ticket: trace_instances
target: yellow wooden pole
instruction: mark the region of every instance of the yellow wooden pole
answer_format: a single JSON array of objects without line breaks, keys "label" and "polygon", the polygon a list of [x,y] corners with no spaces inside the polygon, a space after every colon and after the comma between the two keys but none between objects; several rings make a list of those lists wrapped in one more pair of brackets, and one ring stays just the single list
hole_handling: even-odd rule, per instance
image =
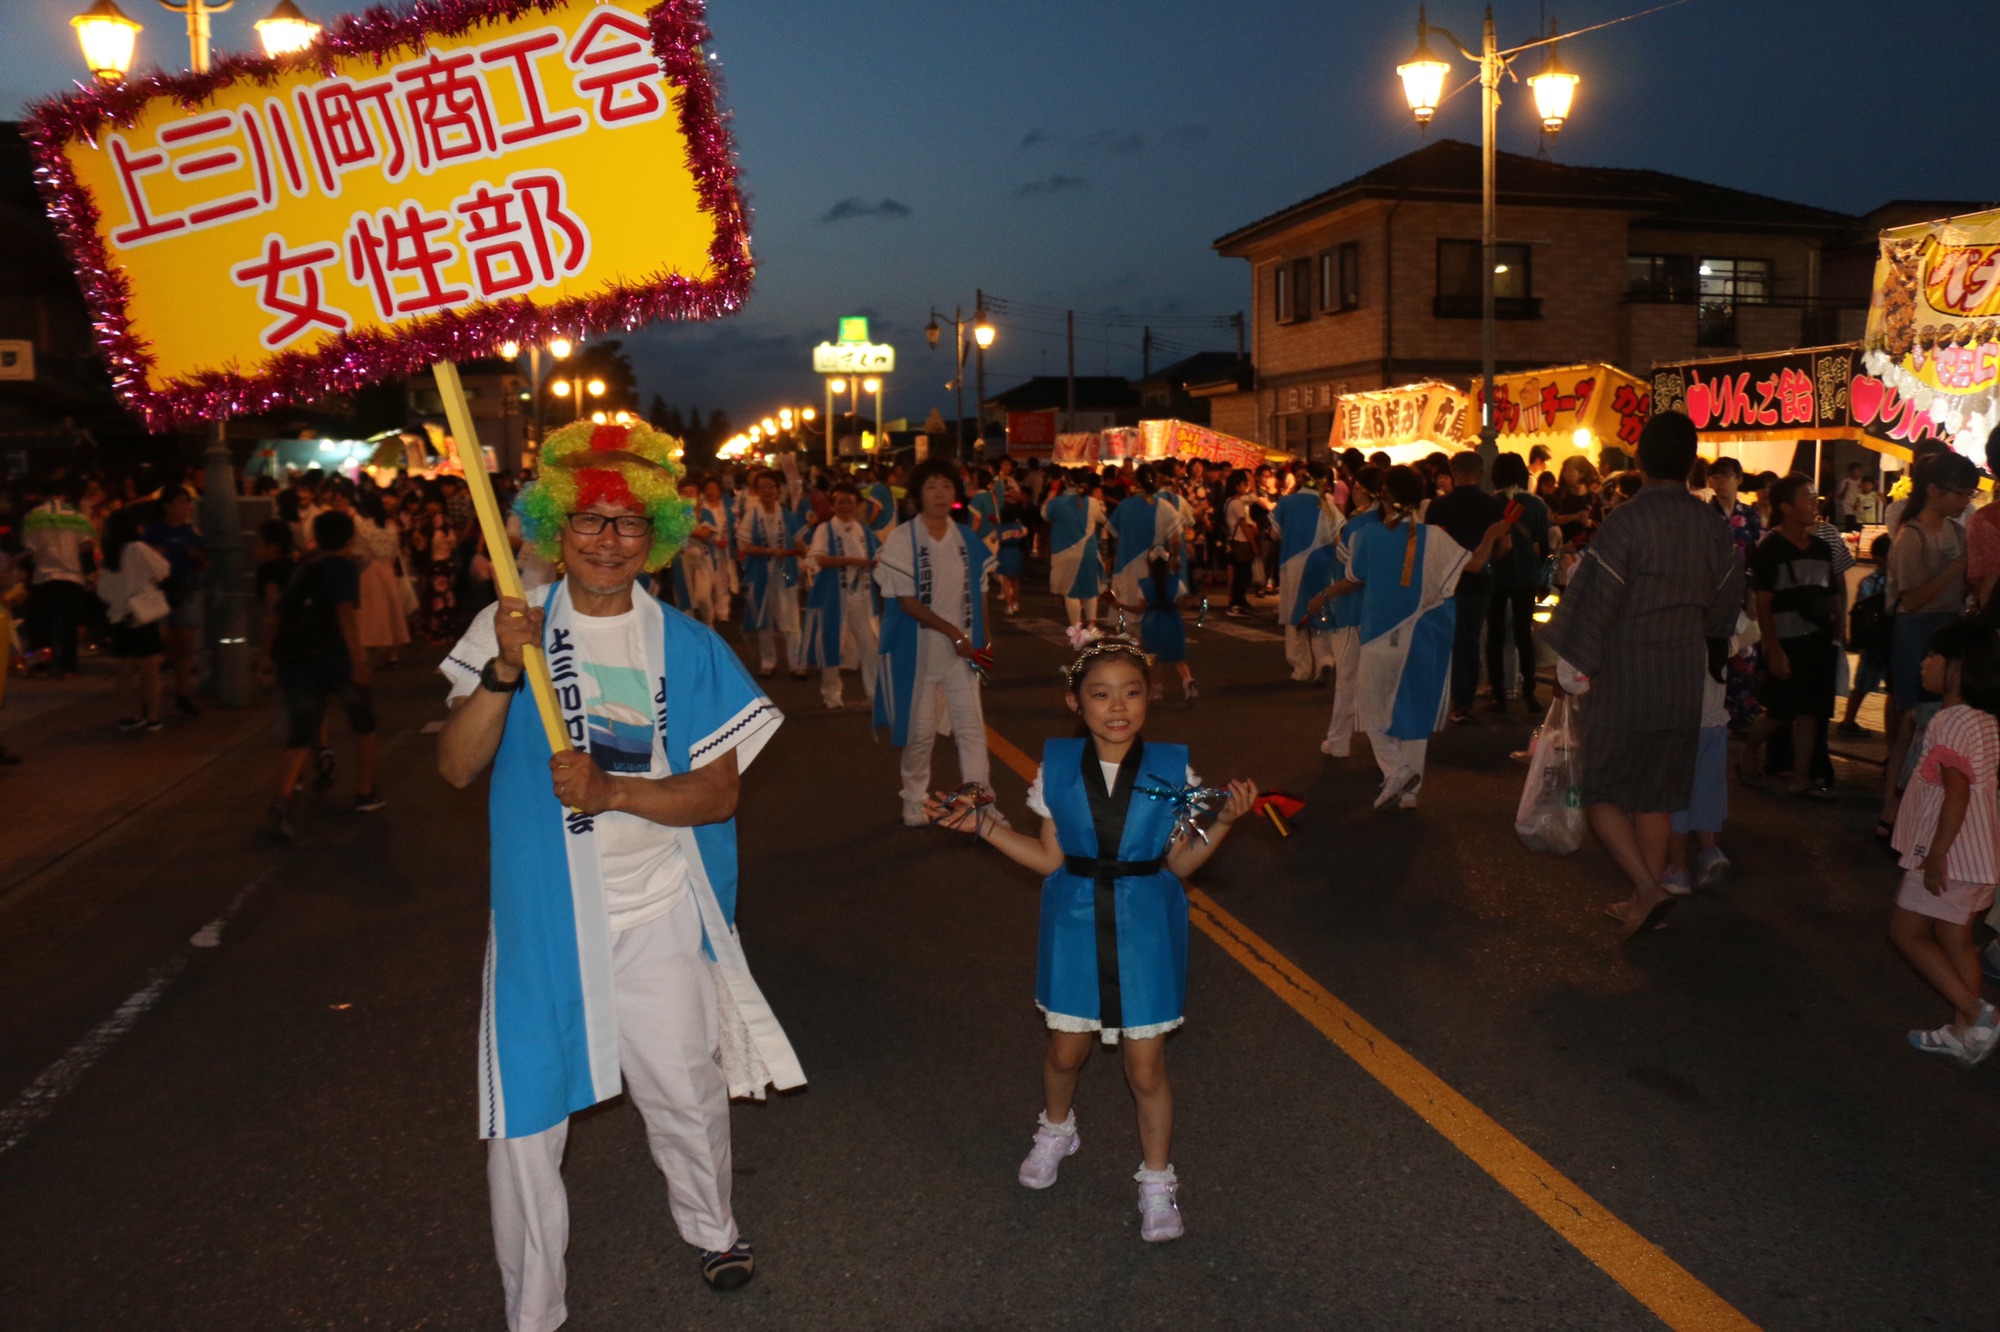
[{"label": "yellow wooden pole", "polygon": [[[523,587],[498,502],[486,467],[456,363],[442,360],[434,365],[434,373],[494,573],[495,589],[501,597],[523,598]],[[538,647],[530,646],[523,651],[526,677],[552,750],[559,753],[572,749],[556,700],[546,659]]]}]

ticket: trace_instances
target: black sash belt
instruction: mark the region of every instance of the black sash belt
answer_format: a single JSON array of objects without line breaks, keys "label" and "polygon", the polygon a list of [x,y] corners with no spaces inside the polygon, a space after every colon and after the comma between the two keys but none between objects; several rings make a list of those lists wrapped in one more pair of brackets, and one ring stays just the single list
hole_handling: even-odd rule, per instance
[{"label": "black sash belt", "polygon": [[1066,871],[1079,877],[1106,881],[1124,877],[1143,877],[1158,873],[1164,867],[1164,857],[1141,862],[1131,862],[1100,858],[1070,855],[1065,857],[1064,866]]}]

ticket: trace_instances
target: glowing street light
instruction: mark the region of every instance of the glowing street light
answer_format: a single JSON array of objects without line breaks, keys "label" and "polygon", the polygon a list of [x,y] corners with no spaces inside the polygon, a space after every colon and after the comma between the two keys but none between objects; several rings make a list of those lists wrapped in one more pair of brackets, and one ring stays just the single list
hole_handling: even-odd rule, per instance
[{"label": "glowing street light", "polygon": [[570,381],[558,379],[552,382],[550,386],[550,392],[557,397],[568,397],[570,392]]},{"label": "glowing street light", "polygon": [[1450,67],[1448,61],[1434,52],[1428,42],[1428,25],[1425,7],[1420,5],[1417,47],[1407,60],[1395,69],[1404,86],[1406,99],[1420,126],[1427,128],[1442,98],[1443,84]]},{"label": "glowing street light", "polygon": [[548,346],[551,353],[558,360],[565,359],[570,355],[573,349],[573,343],[567,338],[559,336],[550,340]]},{"label": "glowing street light", "polygon": [[600,378],[591,378],[585,386],[592,397],[602,397],[607,392],[606,382]]},{"label": "glowing street light", "polygon": [[809,406],[802,409],[801,414],[802,420],[809,423],[815,420],[818,414],[815,408]]},{"label": "glowing street light", "polygon": [[86,11],[70,20],[79,42],[87,69],[98,82],[114,86],[122,81],[134,60],[137,36],[142,26],[123,14],[112,0],[99,0]]},{"label": "glowing street light", "polygon": [[517,360],[521,353],[521,347],[519,343],[511,340],[502,344],[499,350],[501,358],[507,360]]},{"label": "glowing street light", "polygon": [[1559,34],[1552,23],[1548,37],[1505,50],[1499,48],[1490,6],[1484,20],[1481,52],[1475,56],[1446,28],[1429,26],[1426,7],[1420,4],[1417,49],[1395,70],[1402,81],[1406,100],[1421,130],[1426,131],[1441,101],[1449,62],[1432,50],[1428,39],[1433,31],[1459,49],[1462,56],[1477,63],[1482,91],[1482,248],[1481,285],[1482,381],[1480,456],[1488,469],[1497,455],[1497,429],[1492,414],[1497,347],[1495,276],[1508,271],[1497,262],[1496,124],[1500,82],[1514,58],[1537,47],[1548,47],[1544,68],[1528,80],[1545,133],[1556,133],[1568,118],[1579,78],[1563,66],[1555,53]]},{"label": "glowing street light", "polygon": [[844,378],[836,377],[830,381],[829,386],[832,392],[837,395],[846,393],[848,388],[847,382]]},{"label": "glowing street light", "polygon": [[764,430],[767,434],[775,436],[778,431],[777,423],[772,417],[766,416],[761,423]]},{"label": "glowing street light", "polygon": [[1548,49],[1548,56],[1542,70],[1527,80],[1534,97],[1544,130],[1551,135],[1559,132],[1569,115],[1579,77],[1561,64],[1553,36],[1552,24],[1552,37]]},{"label": "glowing street light", "polygon": [[291,0],[279,0],[270,15],[253,25],[267,56],[274,59],[304,51],[312,46],[321,33],[321,26],[304,15]]},{"label": "glowing street light", "polygon": [[982,320],[974,326],[973,334],[975,342],[980,350],[989,349],[993,344],[996,334],[995,328],[989,323]]}]

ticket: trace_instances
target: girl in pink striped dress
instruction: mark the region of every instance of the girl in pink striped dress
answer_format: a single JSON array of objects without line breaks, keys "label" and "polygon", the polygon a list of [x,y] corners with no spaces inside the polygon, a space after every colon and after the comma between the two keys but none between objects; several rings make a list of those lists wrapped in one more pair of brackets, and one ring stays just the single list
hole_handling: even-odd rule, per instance
[{"label": "girl in pink striped dress", "polygon": [[1971,937],[1971,920],[1991,907],[2000,878],[2000,799],[1996,799],[1996,770],[2000,768],[2000,645],[1993,629],[1969,619],[1943,625],[1932,635],[1922,665],[1923,688],[1941,695],[1945,703],[1924,732],[1922,756],[1897,816],[1893,840],[1904,873],[1890,923],[1890,938],[1909,962],[1954,1007],[1954,1020],[1936,1029],[1910,1031],[1909,1042],[1919,1051],[1951,1056],[1968,1068],[1987,1057],[2000,1039],[2000,1013],[1982,997],[1979,958]]}]

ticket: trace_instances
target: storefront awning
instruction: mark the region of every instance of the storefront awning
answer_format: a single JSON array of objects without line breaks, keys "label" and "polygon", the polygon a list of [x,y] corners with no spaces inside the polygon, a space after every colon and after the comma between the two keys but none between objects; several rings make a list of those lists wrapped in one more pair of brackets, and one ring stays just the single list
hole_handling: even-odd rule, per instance
[{"label": "storefront awning", "polygon": [[1670,363],[1656,366],[1652,376],[1652,401],[1655,412],[1678,411],[1690,416],[1705,446],[1793,445],[1800,441],[1848,440],[1906,459],[1914,442],[1941,435],[1919,398],[1904,395],[1862,368],[1859,343],[1729,358]]}]

